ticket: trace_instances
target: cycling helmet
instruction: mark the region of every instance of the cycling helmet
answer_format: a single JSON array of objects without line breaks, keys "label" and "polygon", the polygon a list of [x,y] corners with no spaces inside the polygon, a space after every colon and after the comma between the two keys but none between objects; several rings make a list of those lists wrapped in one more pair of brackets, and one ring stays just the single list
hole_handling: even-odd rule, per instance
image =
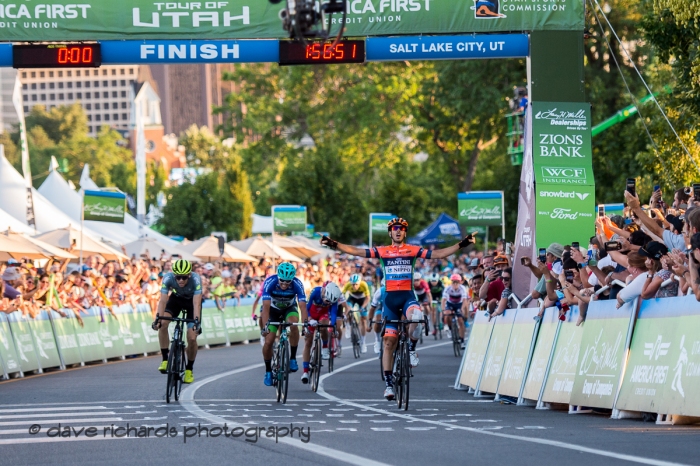
[{"label": "cycling helmet", "polygon": [[279,265],[277,271],[277,275],[279,279],[286,281],[290,281],[294,279],[296,274],[296,267],[288,262],[284,262]]},{"label": "cycling helmet", "polygon": [[360,284],[360,283],[362,280],[362,278],[360,274],[353,274],[350,278],[350,282],[353,284]]},{"label": "cycling helmet", "polygon": [[404,219],[399,217],[398,217],[391,219],[388,223],[388,230],[391,231],[391,228],[396,225],[400,225],[406,228],[407,230],[408,226],[408,222]]},{"label": "cycling helmet", "polygon": [[462,276],[456,273],[451,275],[450,280],[454,282],[462,282]]},{"label": "cycling helmet", "polygon": [[429,280],[432,282],[436,282],[440,280],[440,276],[436,273],[434,273],[430,275]]},{"label": "cycling helmet", "polygon": [[330,282],[325,285],[323,292],[323,299],[332,303],[336,303],[341,295],[341,291],[338,285],[333,282]]},{"label": "cycling helmet", "polygon": [[188,260],[180,259],[175,262],[172,267],[173,273],[177,275],[186,275],[191,273],[192,269],[192,264]]},{"label": "cycling helmet", "polygon": [[422,277],[421,273],[419,272],[414,272],[413,276],[413,280],[420,280]]}]

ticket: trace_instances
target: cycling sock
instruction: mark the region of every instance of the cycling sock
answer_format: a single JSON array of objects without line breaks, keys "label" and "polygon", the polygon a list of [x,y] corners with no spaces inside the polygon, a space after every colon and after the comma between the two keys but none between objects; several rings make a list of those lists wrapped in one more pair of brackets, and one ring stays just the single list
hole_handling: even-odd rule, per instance
[{"label": "cycling sock", "polygon": [[322,343],[322,348],[328,348],[328,340],[323,340]]},{"label": "cycling sock", "polygon": [[290,346],[291,351],[290,352],[290,359],[291,359],[295,360],[298,347],[299,346]]},{"label": "cycling sock", "polygon": [[409,347],[409,351],[416,351],[417,340],[410,340]]},{"label": "cycling sock", "polygon": [[161,350],[163,361],[167,361],[168,360],[169,350],[168,348],[164,349],[161,349]]},{"label": "cycling sock", "polygon": [[186,370],[192,371],[193,370],[194,360],[188,360],[186,364]]},{"label": "cycling sock", "polygon": [[384,371],[384,376],[387,388],[388,387],[393,387],[392,372],[393,371]]},{"label": "cycling sock", "polygon": [[270,372],[272,371],[271,366],[271,360],[264,360],[266,372]]},{"label": "cycling sock", "polygon": [[310,363],[308,362],[303,362],[303,366],[304,372],[308,372]]}]

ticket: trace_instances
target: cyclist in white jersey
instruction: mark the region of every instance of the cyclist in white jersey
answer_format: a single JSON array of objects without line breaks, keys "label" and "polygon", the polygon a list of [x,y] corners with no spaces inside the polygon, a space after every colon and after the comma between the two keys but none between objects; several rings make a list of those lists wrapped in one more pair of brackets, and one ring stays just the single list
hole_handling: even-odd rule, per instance
[{"label": "cyclist in white jersey", "polygon": [[466,288],[462,283],[462,277],[458,274],[453,274],[450,278],[452,284],[444,289],[442,298],[443,320],[445,327],[449,329],[450,327],[453,314],[457,314],[461,345],[464,346],[465,327],[464,322],[465,317],[463,313],[467,311],[468,293]]}]

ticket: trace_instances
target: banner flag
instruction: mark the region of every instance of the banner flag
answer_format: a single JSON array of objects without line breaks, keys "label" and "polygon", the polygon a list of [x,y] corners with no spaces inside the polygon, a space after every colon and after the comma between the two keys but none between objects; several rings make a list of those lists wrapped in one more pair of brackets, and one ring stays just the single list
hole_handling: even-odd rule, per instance
[{"label": "banner flag", "polygon": [[21,158],[22,169],[25,181],[27,191],[26,196],[26,219],[29,226],[36,228],[33,202],[32,183],[27,137],[26,126],[22,96],[22,86],[18,75],[17,74],[14,87],[12,100],[18,117],[19,123]]},{"label": "banner flag", "polygon": [[84,203],[83,210],[84,220],[88,220],[117,223],[124,223],[124,219],[126,206],[126,198],[125,194],[117,192],[97,191],[84,191]]},{"label": "banner flag", "polygon": [[274,232],[283,232],[287,233],[298,232],[305,232],[307,227],[307,210],[305,206],[272,206],[273,228]]}]

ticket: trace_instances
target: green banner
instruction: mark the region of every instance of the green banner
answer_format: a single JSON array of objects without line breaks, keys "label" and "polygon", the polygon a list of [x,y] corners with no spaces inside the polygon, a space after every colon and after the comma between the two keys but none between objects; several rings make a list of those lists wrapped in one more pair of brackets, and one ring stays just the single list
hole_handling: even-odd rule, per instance
[{"label": "green banner", "polygon": [[293,236],[303,236],[307,238],[314,238],[315,234],[315,229],[313,224],[307,224],[306,227],[305,231],[301,232],[295,232],[294,231]]},{"label": "green banner", "polygon": [[557,340],[551,366],[546,381],[542,401],[547,402],[569,404],[574,383],[574,379],[577,371],[581,341],[583,334],[583,326],[577,326],[576,323],[580,315],[578,306],[574,306],[566,315],[567,320],[562,322]]},{"label": "green banner", "polygon": [[307,223],[307,211],[305,206],[272,206],[273,227],[275,232],[305,232]]},{"label": "green banner", "polygon": [[590,103],[533,102],[532,106],[533,150],[533,156],[535,179],[537,183],[569,185],[594,185],[594,180],[592,166],[592,159]]},{"label": "green banner", "polygon": [[94,191],[85,191],[83,203],[83,214],[85,220],[119,223],[124,223],[124,217],[126,209],[126,199],[125,195],[121,193]]},{"label": "green banner", "polygon": [[236,306],[227,306],[224,311],[224,323],[228,337],[230,343],[237,343],[246,340],[257,340],[260,336],[260,331],[258,326],[251,317],[252,311],[252,305]]},{"label": "green banner", "polygon": [[36,370],[40,368],[36,355],[34,340],[26,317],[22,316],[20,312],[16,311],[8,315],[8,319],[17,352],[18,359],[23,372],[27,372]]},{"label": "green banner", "polygon": [[489,343],[494,326],[494,321],[488,322],[488,318],[484,312],[477,312],[474,318],[473,325],[469,334],[467,351],[460,379],[461,384],[472,388],[476,387],[481,370],[483,366]]},{"label": "green banner", "polygon": [[84,362],[101,361],[105,359],[105,349],[100,334],[100,326],[101,324],[99,316],[91,315],[82,315],[83,326],[76,320],[74,321],[76,334]]},{"label": "green banner", "polygon": [[21,368],[20,363],[10,331],[9,323],[7,322],[5,314],[0,314],[0,357],[2,360],[3,367],[8,374],[19,372]]},{"label": "green banner", "polygon": [[[99,0],[85,0],[78,4],[67,3],[63,0],[46,0],[37,4],[29,4],[19,0],[7,0],[0,3],[0,41],[46,41],[128,39],[219,39],[283,38],[287,36],[278,15],[284,4],[272,5],[265,0],[247,1],[241,0],[182,2],[145,2],[141,0],[125,0],[118,2]],[[347,0],[348,10],[346,24],[347,36],[524,31],[537,30],[584,30],[584,7],[581,1],[562,0],[558,2],[493,0],[487,2],[435,0]],[[332,17],[336,32],[341,20],[340,14]]]},{"label": "green banner", "polygon": [[554,340],[559,323],[557,307],[546,309],[541,321],[535,348],[527,374],[525,386],[523,392],[523,398],[531,400],[538,400],[540,391],[544,381],[546,368],[553,348]]},{"label": "green banner", "polygon": [[60,360],[52,327],[46,311],[42,311],[33,319],[28,319],[27,322],[31,330],[40,365],[42,369],[57,367],[61,366]]},{"label": "green banner", "polygon": [[595,186],[575,186],[538,184],[536,188],[536,226],[537,230],[536,239],[538,247],[543,248],[554,242],[566,244],[576,241],[583,245],[588,244],[590,238],[595,232]]},{"label": "green banner", "polygon": [[534,333],[537,327],[537,323],[534,319],[539,312],[539,308],[528,308],[524,309],[518,309],[513,325],[501,378],[498,387],[498,394],[513,397],[518,397],[523,380],[527,372],[527,365],[530,349],[533,344]]},{"label": "green banner", "polygon": [[491,191],[493,192],[476,192],[458,193],[458,220],[461,225],[466,226],[499,226],[503,224],[503,192]]},{"label": "green banner", "polygon": [[626,357],[627,337],[631,319],[636,310],[636,301],[617,308],[615,300],[592,301],[588,309],[584,326],[578,365],[570,401],[572,405],[612,409],[619,384],[623,366]]},{"label": "green banner", "polygon": [[72,321],[73,317],[63,318],[56,311],[51,311],[52,320],[56,335],[56,339],[57,345],[60,349],[65,366],[82,363],[80,350]]},{"label": "green banner", "polygon": [[496,393],[504,366],[505,358],[517,310],[515,309],[508,309],[502,315],[495,318],[494,326],[485,360],[483,373],[481,382],[478,389],[483,392]]}]

